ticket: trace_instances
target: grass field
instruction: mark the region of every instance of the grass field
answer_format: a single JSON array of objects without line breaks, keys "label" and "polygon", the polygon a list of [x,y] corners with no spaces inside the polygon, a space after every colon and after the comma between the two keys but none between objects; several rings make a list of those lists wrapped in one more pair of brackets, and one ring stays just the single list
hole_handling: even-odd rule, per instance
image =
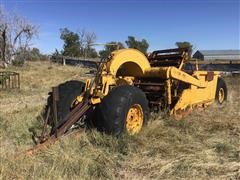
[{"label": "grass field", "polygon": [[13,67],[9,69],[21,73],[21,90],[0,91],[0,179],[240,179],[240,78],[226,78],[229,93],[228,102],[222,107],[214,105],[203,111],[196,111],[191,114],[182,120],[178,121],[160,114],[159,115],[153,114],[149,124],[143,130],[139,135],[133,137],[127,136],[118,139],[98,132],[95,130],[87,130],[81,134],[76,134],[64,137],[57,143],[45,150],[37,154],[20,158],[15,157],[16,153],[28,148],[33,145],[29,129],[39,127],[39,117],[41,117],[41,112],[46,102],[47,95],[51,87],[67,80],[74,79],[84,80],[89,77],[88,70],[80,67],[64,67],[46,62],[31,62],[20,68]]}]

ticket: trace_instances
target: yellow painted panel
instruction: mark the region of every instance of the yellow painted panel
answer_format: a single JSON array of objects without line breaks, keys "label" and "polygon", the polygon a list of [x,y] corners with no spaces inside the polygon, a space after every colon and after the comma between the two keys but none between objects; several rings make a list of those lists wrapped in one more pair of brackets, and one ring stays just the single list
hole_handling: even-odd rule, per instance
[{"label": "yellow painted panel", "polygon": [[141,76],[143,75],[145,70],[149,68],[150,68],[150,64],[148,60],[144,54],[139,51],[135,49],[121,49],[123,50],[118,50],[113,52],[111,55],[111,59],[107,64],[107,72],[115,76],[116,75],[117,75],[119,69],[123,71],[121,74],[121,75],[128,76]]}]

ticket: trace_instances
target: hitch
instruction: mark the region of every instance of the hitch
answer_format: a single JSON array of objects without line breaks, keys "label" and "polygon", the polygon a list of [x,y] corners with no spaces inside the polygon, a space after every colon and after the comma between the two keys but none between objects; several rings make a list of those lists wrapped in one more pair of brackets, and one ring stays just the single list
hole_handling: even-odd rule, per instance
[{"label": "hitch", "polygon": [[[64,119],[60,122],[57,121],[57,113],[58,115],[57,108],[57,101],[59,100],[58,91],[58,87],[54,87],[53,90],[53,102],[52,107],[48,107],[47,112],[46,118],[44,119],[43,128],[40,136],[36,136],[37,140],[33,140],[36,142],[36,145],[31,148],[16,155],[17,158],[21,157],[21,155],[29,155],[33,154],[42,149],[47,147],[52,144],[53,144],[60,138],[64,136],[69,134],[68,131],[74,124],[83,118],[83,117],[92,106],[91,101],[86,98],[80,103],[76,105]],[[51,115],[53,115],[54,122],[54,126],[53,126],[51,131],[48,135],[47,130],[48,122]],[[75,131],[78,132],[80,131]]]},{"label": "hitch", "polygon": [[[47,115],[45,120],[44,121],[43,128],[40,138],[39,136],[40,144],[41,144],[45,142],[49,139],[52,139],[60,137],[66,133],[72,126],[73,125],[83,117],[92,105],[91,105],[90,101],[86,98],[80,103],[75,106],[70,112],[63,120],[58,122],[58,118],[57,101],[59,100],[59,96],[58,87],[54,87],[53,90],[53,100],[52,107],[49,107],[47,111]],[[50,114],[52,114],[53,115],[54,125],[50,133],[51,134],[47,134],[47,124],[49,120]]]}]

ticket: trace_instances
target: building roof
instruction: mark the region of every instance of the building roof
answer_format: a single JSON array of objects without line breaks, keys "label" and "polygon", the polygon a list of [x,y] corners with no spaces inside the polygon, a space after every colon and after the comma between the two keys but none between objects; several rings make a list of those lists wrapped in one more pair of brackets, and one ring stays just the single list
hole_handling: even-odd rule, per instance
[{"label": "building roof", "polygon": [[198,50],[199,52],[205,56],[218,55],[240,55],[240,50]]}]

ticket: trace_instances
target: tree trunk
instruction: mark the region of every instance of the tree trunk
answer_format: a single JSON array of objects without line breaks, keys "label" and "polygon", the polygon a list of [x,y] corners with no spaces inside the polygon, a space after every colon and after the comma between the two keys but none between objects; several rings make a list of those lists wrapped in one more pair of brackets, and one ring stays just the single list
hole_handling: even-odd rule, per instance
[{"label": "tree trunk", "polygon": [[2,44],[3,42],[2,49],[2,59],[5,65],[7,63],[6,60],[6,39],[7,41],[6,36],[6,28],[5,28],[2,33],[2,37],[3,41]]},{"label": "tree trunk", "polygon": [[5,62],[3,62],[3,67],[6,68],[8,67],[8,64]]},{"label": "tree trunk", "polygon": [[7,39],[6,35],[7,37],[6,32],[7,28],[6,27],[2,30],[1,35],[2,41],[0,45],[1,47],[1,53],[2,59],[1,59],[3,63],[3,67],[6,68],[7,67],[6,52],[6,43]]}]

